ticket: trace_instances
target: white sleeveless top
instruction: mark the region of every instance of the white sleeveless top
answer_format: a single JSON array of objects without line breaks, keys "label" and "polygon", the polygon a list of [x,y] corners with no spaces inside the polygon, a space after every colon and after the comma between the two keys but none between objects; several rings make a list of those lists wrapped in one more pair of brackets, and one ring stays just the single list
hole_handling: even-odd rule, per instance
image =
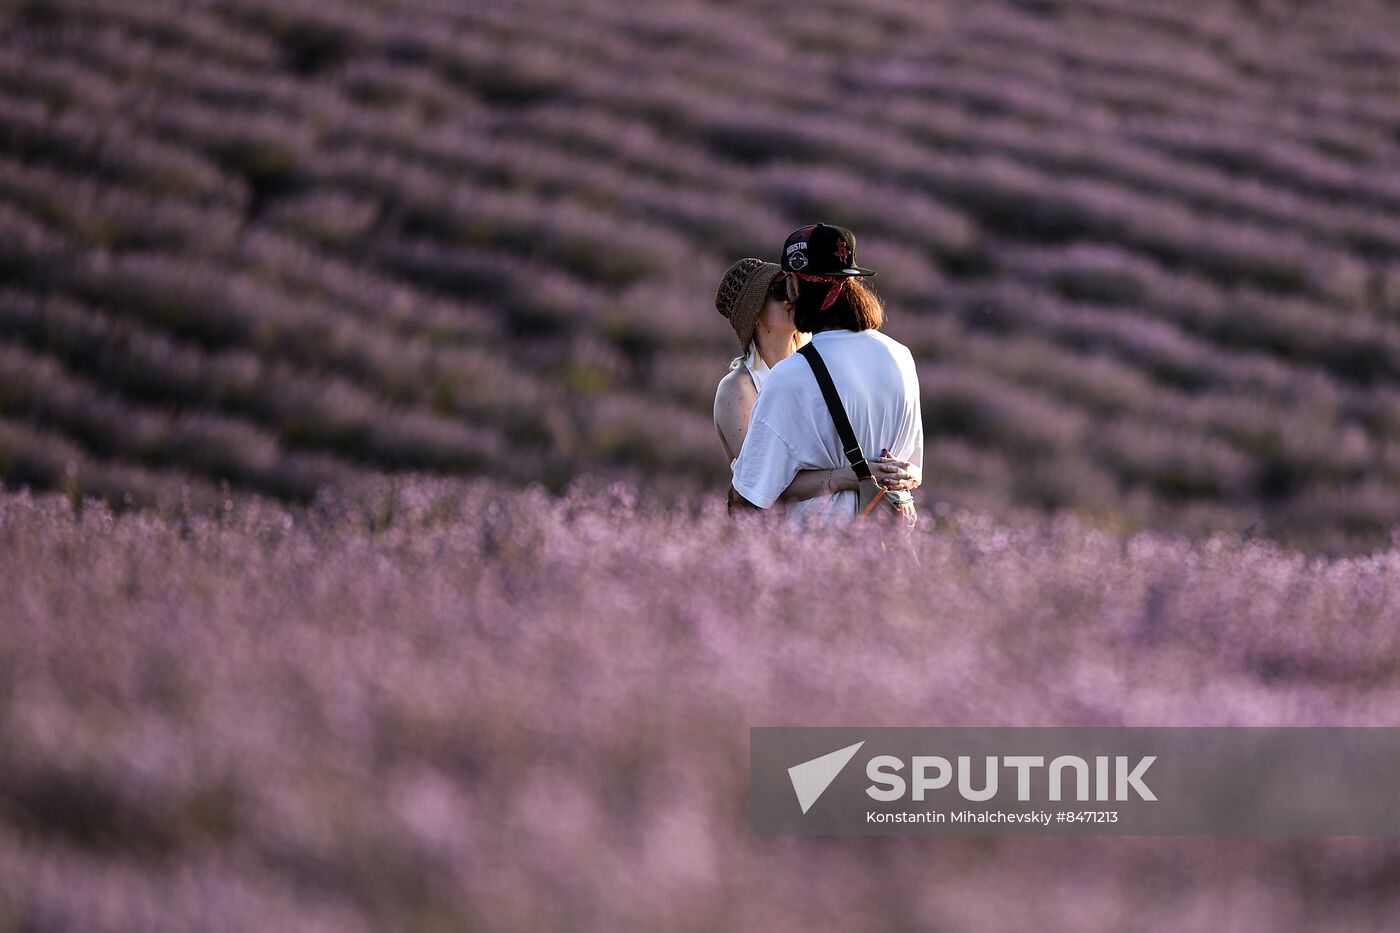
[{"label": "white sleeveless top", "polygon": [[761,392],[770,370],[768,365],[759,354],[756,341],[751,341],[747,355],[743,359],[743,363],[751,376],[757,392]]},{"label": "white sleeveless top", "polygon": [[[735,359],[731,364],[731,369],[735,369],[742,365],[746,368],[753,382],[756,392],[761,393],[765,381],[771,369],[758,352],[756,340],[751,340],[746,356]],[[738,457],[730,461],[731,471]]]},{"label": "white sleeveless top", "polygon": [[[743,365],[750,375],[757,393],[761,393],[771,369],[759,353],[756,340],[751,340],[746,356],[735,359],[731,365],[731,369]],[[803,346],[811,340],[810,335],[804,334],[798,334],[798,347]],[[737,458],[731,459],[731,472]]]}]

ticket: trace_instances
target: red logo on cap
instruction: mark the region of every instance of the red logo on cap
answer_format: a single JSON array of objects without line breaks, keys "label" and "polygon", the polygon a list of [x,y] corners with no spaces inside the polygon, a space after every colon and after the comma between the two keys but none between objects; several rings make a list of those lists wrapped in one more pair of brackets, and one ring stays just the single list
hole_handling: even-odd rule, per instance
[{"label": "red logo on cap", "polygon": [[837,258],[843,262],[849,261],[850,253],[846,240],[842,239],[838,241],[836,252]]}]

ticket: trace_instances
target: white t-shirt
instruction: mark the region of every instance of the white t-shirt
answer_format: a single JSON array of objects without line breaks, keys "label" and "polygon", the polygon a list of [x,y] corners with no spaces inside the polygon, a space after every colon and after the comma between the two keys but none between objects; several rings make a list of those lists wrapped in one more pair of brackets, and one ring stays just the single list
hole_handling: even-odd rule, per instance
[{"label": "white t-shirt", "polygon": [[[733,486],[746,500],[762,508],[770,508],[801,469],[849,468],[834,424],[809,363],[798,353],[774,365],[756,402],[742,449],[733,466]],[[879,458],[882,448],[888,448],[894,457],[911,462],[922,469],[924,445],[918,382],[912,355],[906,347],[875,329],[858,332],[841,330],[816,333],[812,339],[828,368],[866,458]],[[824,524],[839,524],[855,517],[857,494],[853,489],[792,503],[789,511],[800,521],[815,519]]]}]

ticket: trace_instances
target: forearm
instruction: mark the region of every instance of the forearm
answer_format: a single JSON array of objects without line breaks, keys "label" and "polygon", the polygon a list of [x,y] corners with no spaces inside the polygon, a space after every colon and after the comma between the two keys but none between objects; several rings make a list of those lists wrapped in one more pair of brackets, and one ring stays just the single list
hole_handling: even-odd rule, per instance
[{"label": "forearm", "polygon": [[754,513],[764,511],[746,499],[731,485],[727,495],[728,510],[731,515],[737,512],[745,512]]},{"label": "forearm", "polygon": [[800,471],[781,495],[782,500],[803,500],[825,495],[832,495],[839,491],[857,488],[858,483],[854,471],[848,467],[831,470],[820,470],[816,469]]}]

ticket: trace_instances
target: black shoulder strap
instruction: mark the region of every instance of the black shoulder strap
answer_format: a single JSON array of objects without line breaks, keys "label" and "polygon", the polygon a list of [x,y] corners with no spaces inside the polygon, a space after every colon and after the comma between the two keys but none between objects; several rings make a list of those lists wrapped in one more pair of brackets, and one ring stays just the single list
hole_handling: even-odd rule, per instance
[{"label": "black shoulder strap", "polygon": [[806,358],[813,371],[834,423],[845,454],[858,478],[863,480],[872,478],[872,474],[838,394],[826,365],[813,343],[809,342],[797,351]]}]

